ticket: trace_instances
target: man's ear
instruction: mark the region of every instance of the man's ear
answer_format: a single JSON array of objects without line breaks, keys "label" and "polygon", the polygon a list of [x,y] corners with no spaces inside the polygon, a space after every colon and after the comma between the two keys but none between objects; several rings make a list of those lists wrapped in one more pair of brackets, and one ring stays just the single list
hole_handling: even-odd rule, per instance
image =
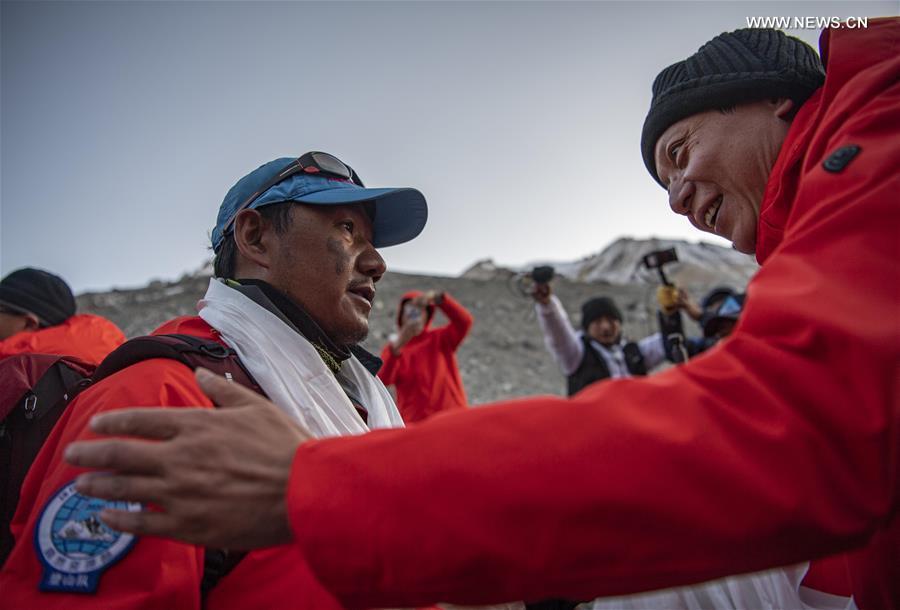
[{"label": "man's ear", "polygon": [[33,314],[29,313],[23,314],[24,324],[24,330],[30,332],[37,331],[40,327],[40,322],[37,316]]},{"label": "man's ear", "polygon": [[769,101],[777,118],[790,122],[793,119],[797,109],[795,102],[789,98],[776,98]]},{"label": "man's ear", "polygon": [[[269,237],[273,230],[272,225],[256,210],[242,210],[236,218],[234,224],[234,237],[239,257],[243,257],[249,263],[266,269],[270,267],[272,251]],[[240,261],[236,260],[236,267],[240,265]]]}]

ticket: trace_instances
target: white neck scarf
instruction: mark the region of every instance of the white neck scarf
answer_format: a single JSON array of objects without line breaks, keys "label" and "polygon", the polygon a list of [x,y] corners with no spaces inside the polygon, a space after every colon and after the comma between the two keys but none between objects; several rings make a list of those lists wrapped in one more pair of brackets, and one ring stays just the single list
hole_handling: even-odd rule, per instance
[{"label": "white neck scarf", "polygon": [[390,395],[380,380],[367,371],[354,355],[343,363],[341,374],[355,382],[368,413],[368,426],[364,423],[332,372],[327,367],[311,343],[276,316],[240,292],[212,278],[206,295],[198,304],[200,317],[218,331],[227,345],[235,350],[242,363],[272,402],[303,425],[317,438],[364,433],[370,429],[396,427],[403,427],[402,419]]}]

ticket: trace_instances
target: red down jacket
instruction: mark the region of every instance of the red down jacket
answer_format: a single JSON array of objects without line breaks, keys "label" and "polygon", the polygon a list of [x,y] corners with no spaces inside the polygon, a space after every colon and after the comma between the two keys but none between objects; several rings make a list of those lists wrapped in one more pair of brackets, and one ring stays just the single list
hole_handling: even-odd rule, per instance
[{"label": "red down jacket", "polygon": [[87,314],[80,314],[71,317],[61,324],[29,332],[17,333],[0,342],[0,358],[23,353],[41,353],[72,356],[92,364],[98,364],[112,351],[125,341],[125,336],[117,326],[103,317]]},{"label": "red down jacket", "polygon": [[[434,413],[467,407],[467,399],[458,367],[455,353],[471,327],[473,320],[468,311],[447,293],[443,293],[443,297],[437,306],[447,317],[450,323],[437,329],[430,328],[433,311],[429,310],[424,330],[405,345],[397,355],[393,352],[390,345],[385,346],[381,355],[383,365],[378,375],[385,385],[395,385],[397,393],[397,406],[406,424],[423,420]],[[422,294],[416,290],[403,295],[398,308],[398,324],[404,304]]]}]

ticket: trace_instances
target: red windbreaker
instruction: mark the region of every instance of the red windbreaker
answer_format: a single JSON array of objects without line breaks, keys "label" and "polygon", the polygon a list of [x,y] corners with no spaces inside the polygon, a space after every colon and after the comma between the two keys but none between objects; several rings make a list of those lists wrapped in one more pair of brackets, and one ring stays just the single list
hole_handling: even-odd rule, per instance
[{"label": "red windbreaker", "polygon": [[[762,204],[757,255],[763,266],[749,286],[744,313],[732,337],[688,363],[644,379],[611,380],[588,388],[571,399],[537,397],[441,416],[409,429],[305,443],[298,449],[288,492],[289,514],[296,541],[320,581],[350,606],[405,606],[437,600],[470,603],[554,597],[583,599],[670,587],[849,551],[850,578],[856,602],[864,610],[900,607],[900,492],[900,354],[898,217],[900,110],[900,19],[869,20],[868,28],[824,31],[820,48],[828,70],[824,86],[799,110],[773,169]],[[839,172],[825,171],[823,161],[846,144],[860,146],[860,153]]]},{"label": "red windbreaker", "polygon": [[92,364],[98,364],[112,351],[125,341],[125,336],[114,323],[102,317],[88,314],[80,314],[71,317],[61,324],[37,330],[17,333],[0,342],[0,358],[23,353],[41,353],[72,356]]},{"label": "red windbreaker", "polygon": [[[203,573],[205,548],[154,537],[137,538],[130,550],[116,552],[100,577],[95,593],[41,592],[44,556],[37,551],[39,524],[62,490],[85,470],[68,465],[62,458],[62,451],[71,441],[95,438],[88,428],[89,419],[99,412],[131,406],[213,406],[198,387],[189,368],[173,360],[152,359],[124,369],[81,394],[63,414],[28,472],[11,529],[17,543],[0,574],[0,606],[13,610],[96,610],[150,610],[167,609],[188,610],[201,608],[200,584]],[[250,608],[282,609],[311,608],[326,610],[341,607],[316,581],[295,545],[286,545],[250,553],[209,593],[203,606],[208,610],[244,610]],[[154,333],[181,333],[217,340],[216,332],[198,317],[173,319]],[[54,536],[65,535],[66,529],[54,527]],[[74,584],[81,574],[70,576]]]},{"label": "red windbreaker", "polygon": [[[378,375],[385,385],[395,385],[397,393],[397,406],[406,424],[422,420],[437,412],[465,408],[468,403],[458,368],[455,352],[472,326],[473,318],[466,309],[448,294],[444,292],[442,302],[436,306],[449,318],[449,324],[437,329],[430,328],[434,310],[429,309],[424,331],[402,347],[399,354],[395,354],[388,344],[381,353],[383,365]],[[398,325],[404,304],[423,293],[413,290],[402,297],[398,310]]]}]

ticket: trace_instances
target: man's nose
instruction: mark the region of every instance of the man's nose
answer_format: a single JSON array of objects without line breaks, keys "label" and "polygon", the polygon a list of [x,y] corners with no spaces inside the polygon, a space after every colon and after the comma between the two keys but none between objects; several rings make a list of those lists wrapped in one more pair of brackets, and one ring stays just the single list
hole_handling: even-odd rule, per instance
[{"label": "man's nose", "polygon": [[379,281],[386,271],[386,264],[384,260],[377,250],[370,244],[369,244],[365,251],[361,254],[357,260],[357,269],[366,276],[373,278],[374,283]]},{"label": "man's nose", "polygon": [[679,178],[673,180],[669,186],[669,205],[673,212],[680,215],[686,215],[690,213],[690,203],[696,191],[696,188],[693,182]]}]

